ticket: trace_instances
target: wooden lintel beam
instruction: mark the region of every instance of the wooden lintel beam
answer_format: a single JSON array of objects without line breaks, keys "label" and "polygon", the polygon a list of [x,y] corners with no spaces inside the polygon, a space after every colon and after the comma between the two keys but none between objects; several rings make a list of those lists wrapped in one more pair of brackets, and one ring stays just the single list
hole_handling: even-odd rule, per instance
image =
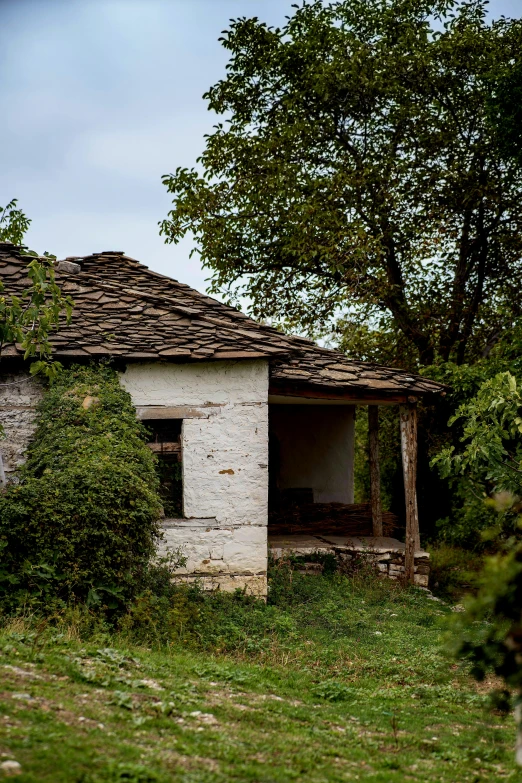
[{"label": "wooden lintel beam", "polygon": [[339,391],[331,390],[324,390],[316,387],[310,388],[300,388],[293,385],[275,385],[270,385],[269,391],[269,395],[290,397],[346,401],[363,404],[370,403],[374,403],[383,405],[390,404],[406,404],[412,397],[411,393],[385,393],[369,389],[355,389]]},{"label": "wooden lintel beam", "polygon": [[175,419],[202,418],[208,418],[210,414],[218,412],[222,405],[208,405],[199,407],[191,406],[137,406],[136,411],[137,417],[142,420]]},{"label": "wooden lintel beam", "polygon": [[178,442],[151,442],[147,444],[151,451],[155,453],[161,454],[165,453],[172,454],[181,454],[181,444]]}]

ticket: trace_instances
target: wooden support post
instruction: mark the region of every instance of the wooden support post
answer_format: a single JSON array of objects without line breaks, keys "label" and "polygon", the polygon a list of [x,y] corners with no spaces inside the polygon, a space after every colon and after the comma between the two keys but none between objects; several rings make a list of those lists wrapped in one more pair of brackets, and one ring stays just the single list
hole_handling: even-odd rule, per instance
[{"label": "wooden support post", "polygon": [[377,405],[369,405],[368,410],[369,432],[369,457],[372,519],[372,532],[374,537],[379,537],[383,536],[380,485],[379,444],[379,410]]},{"label": "wooden support post", "polygon": [[420,544],[416,489],[417,455],[417,414],[416,401],[412,401],[405,405],[400,405],[400,427],[406,513],[405,564],[405,582],[414,584],[414,559],[415,551],[420,549]]}]

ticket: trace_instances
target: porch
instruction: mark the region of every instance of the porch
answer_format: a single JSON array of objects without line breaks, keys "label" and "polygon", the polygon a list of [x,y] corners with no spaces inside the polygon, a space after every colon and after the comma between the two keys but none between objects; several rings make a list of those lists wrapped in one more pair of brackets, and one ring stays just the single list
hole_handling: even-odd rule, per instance
[{"label": "porch", "polygon": [[[275,535],[268,533],[268,546],[269,556],[276,561],[292,556],[303,558],[306,567],[306,558],[312,558],[317,555],[333,555],[344,565],[355,567],[360,563],[370,563],[382,576],[395,580],[403,580],[405,575],[405,544],[392,537],[356,536],[331,535],[327,534],[315,536],[295,533],[288,535]],[[418,549],[414,554],[414,584],[424,587],[428,587],[429,575],[429,553]]]},{"label": "porch", "polygon": [[[271,387],[269,398],[269,507],[267,536],[269,554],[276,560],[291,554],[304,558],[316,554],[332,554],[343,561],[369,560],[385,576],[424,586],[428,584],[429,554],[421,549],[416,491],[417,437],[417,396],[381,394],[360,390],[338,394],[306,389],[297,390],[294,386],[285,393]],[[404,543],[393,536],[399,521],[395,515],[382,509],[379,455],[379,410],[382,405],[395,407],[399,420],[405,503],[404,513],[405,537]],[[354,504],[355,417],[363,405],[368,405],[368,444],[371,496],[370,504]]]}]

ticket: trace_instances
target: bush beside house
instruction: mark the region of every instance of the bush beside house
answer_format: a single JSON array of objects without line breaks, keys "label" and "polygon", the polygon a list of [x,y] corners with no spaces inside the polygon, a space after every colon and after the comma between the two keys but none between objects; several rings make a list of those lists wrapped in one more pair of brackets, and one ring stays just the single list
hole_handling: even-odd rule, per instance
[{"label": "bush beside house", "polygon": [[140,590],[159,532],[157,521],[161,511],[154,457],[145,444],[146,430],[138,421],[129,395],[120,385],[115,370],[103,365],[87,367],[76,366],[61,373],[50,386],[40,407],[37,429],[18,479],[0,498],[0,602],[8,612],[22,605],[31,605],[86,601],[88,605],[101,604],[111,609],[124,605]]}]

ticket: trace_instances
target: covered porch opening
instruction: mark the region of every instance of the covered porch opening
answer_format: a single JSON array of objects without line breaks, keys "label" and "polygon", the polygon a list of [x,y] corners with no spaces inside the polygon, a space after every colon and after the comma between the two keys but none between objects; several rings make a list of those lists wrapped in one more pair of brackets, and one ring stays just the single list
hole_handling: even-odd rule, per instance
[{"label": "covered porch opening", "polygon": [[[290,552],[305,557],[315,552],[330,553],[349,559],[363,553],[374,561],[378,570],[393,578],[425,586],[428,582],[428,554],[422,551],[420,542],[416,492],[417,431],[417,397],[373,399],[357,394],[312,396],[314,391],[269,395],[269,495],[268,540],[269,552],[276,559]],[[404,518],[406,532],[404,542],[393,537],[399,519],[381,507],[379,456],[379,409],[381,405],[393,406],[399,416],[405,501]],[[368,405],[368,442],[371,494],[370,503],[354,504],[355,417],[361,405]]]}]

